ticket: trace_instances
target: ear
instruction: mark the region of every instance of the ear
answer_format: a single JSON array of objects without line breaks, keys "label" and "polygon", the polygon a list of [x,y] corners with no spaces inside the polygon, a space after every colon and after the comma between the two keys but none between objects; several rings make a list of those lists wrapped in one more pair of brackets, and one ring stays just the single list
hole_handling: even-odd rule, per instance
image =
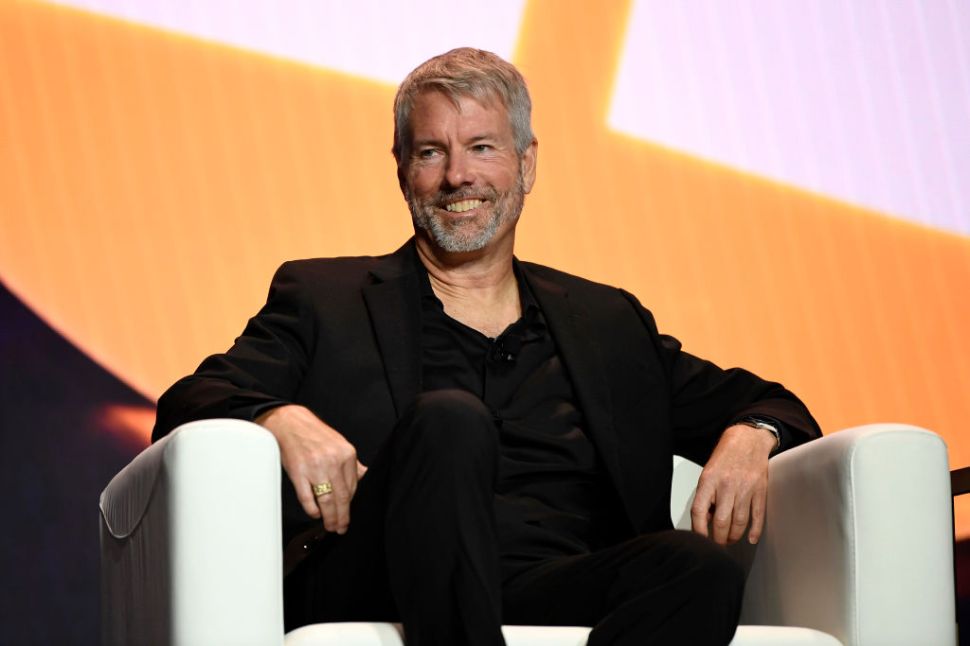
[{"label": "ear", "polygon": [[538,141],[534,137],[528,146],[521,156],[520,161],[520,171],[522,178],[524,193],[529,194],[535,182],[536,176]]},{"label": "ear", "polygon": [[397,163],[397,177],[400,189],[406,201],[408,198],[406,179],[406,171],[403,160]]}]

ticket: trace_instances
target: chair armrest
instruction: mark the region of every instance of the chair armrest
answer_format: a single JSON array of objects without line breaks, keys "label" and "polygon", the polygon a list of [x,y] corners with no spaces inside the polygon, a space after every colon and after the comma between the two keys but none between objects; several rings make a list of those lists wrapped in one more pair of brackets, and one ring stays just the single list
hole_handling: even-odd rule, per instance
[{"label": "chair armrest", "polygon": [[947,452],[942,438],[926,430],[898,424],[874,424],[837,432],[781,454],[770,461],[766,529],[754,555],[743,604],[741,623],[811,627],[833,635],[847,645],[933,644],[942,646],[956,643],[952,517]]},{"label": "chair armrest", "polygon": [[143,451],[110,482],[100,497],[102,574],[102,631],[104,644],[283,644],[280,494],[280,460],[276,441],[264,428],[240,420],[216,419],[185,424]]}]

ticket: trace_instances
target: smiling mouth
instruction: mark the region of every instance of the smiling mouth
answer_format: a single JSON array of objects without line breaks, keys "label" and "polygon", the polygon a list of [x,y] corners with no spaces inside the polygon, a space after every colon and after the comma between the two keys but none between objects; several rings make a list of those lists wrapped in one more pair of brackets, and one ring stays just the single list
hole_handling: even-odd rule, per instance
[{"label": "smiling mouth", "polygon": [[458,213],[462,213],[476,208],[484,203],[482,199],[467,199],[447,204],[445,208],[448,212]]}]

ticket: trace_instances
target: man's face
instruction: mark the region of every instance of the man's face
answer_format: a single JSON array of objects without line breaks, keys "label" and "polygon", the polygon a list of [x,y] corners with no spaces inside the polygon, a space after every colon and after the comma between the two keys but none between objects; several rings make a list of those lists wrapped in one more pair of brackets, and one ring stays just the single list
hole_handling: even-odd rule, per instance
[{"label": "man's face", "polygon": [[411,139],[407,157],[400,161],[399,178],[416,227],[429,235],[434,244],[446,252],[464,252],[482,249],[493,240],[503,238],[513,231],[524,201],[524,195],[531,190],[535,176],[535,141],[530,145],[521,157],[516,153],[513,133],[506,109],[498,99],[484,105],[471,97],[461,97],[457,106],[441,92],[431,91],[418,95],[409,119]]}]

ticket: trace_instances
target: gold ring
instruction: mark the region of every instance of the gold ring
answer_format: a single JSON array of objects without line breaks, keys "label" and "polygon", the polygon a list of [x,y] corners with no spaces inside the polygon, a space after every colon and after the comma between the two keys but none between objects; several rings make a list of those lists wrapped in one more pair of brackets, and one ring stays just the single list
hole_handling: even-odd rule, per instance
[{"label": "gold ring", "polygon": [[330,481],[326,481],[324,482],[312,485],[312,490],[315,497],[318,497],[333,493],[333,487]]}]

